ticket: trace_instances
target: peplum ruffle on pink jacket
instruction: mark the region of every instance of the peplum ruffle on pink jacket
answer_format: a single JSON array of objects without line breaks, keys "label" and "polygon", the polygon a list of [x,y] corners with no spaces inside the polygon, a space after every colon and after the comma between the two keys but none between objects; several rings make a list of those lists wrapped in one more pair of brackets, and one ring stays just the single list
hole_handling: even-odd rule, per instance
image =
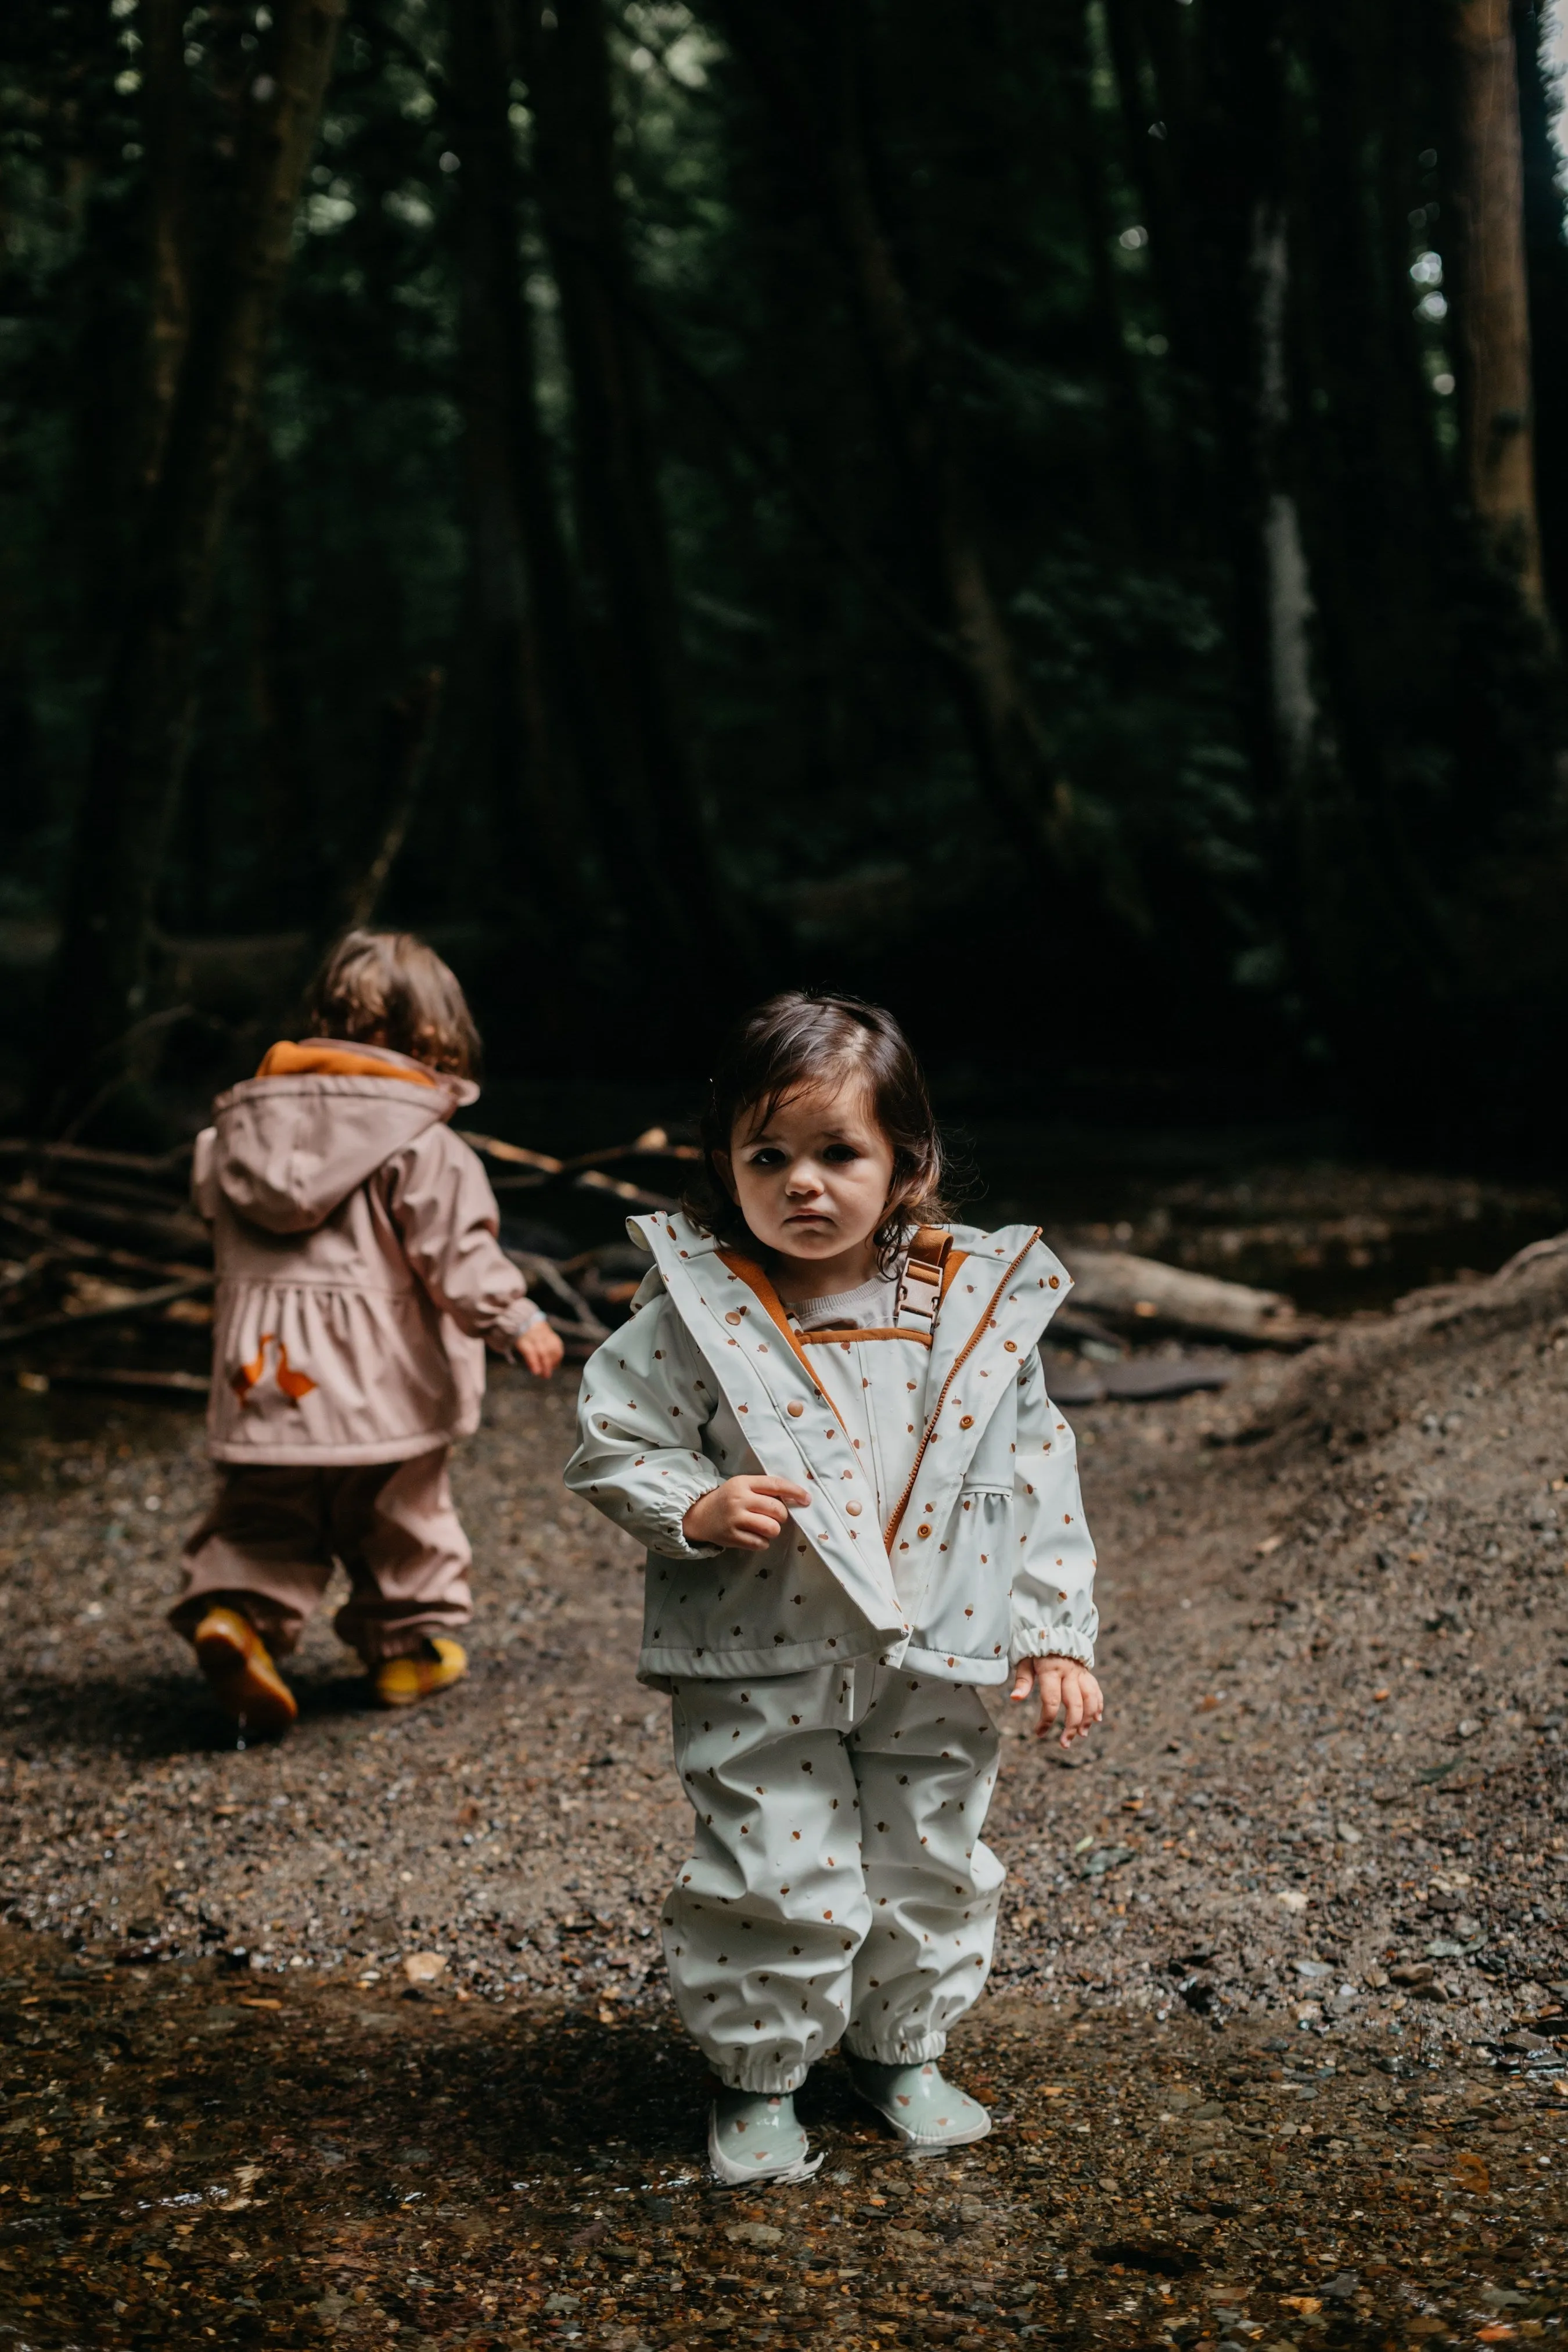
[{"label": "peplum ruffle on pink jacket", "polygon": [[479,1420],[486,1344],[503,1354],[542,1315],[498,1241],[498,1205],[479,1157],[449,1129],[452,1113],[476,1099],[478,1088],[386,1049],[328,1040],[275,1045],[257,1076],[217,1098],[214,1124],[198,1138],[193,1171],[194,1202],[213,1228],[217,1278],[208,1451],[219,1462],[322,1467],[405,1460],[473,1433]]}]

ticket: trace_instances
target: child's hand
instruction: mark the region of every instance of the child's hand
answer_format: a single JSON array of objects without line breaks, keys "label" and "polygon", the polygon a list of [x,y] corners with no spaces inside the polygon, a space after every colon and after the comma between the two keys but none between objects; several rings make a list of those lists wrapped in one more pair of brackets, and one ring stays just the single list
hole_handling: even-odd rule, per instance
[{"label": "child's hand", "polygon": [[1037,1687],[1042,1706],[1036,1737],[1047,1737],[1060,1711],[1064,1718],[1059,1744],[1065,1750],[1077,1739],[1087,1735],[1103,1717],[1103,1696],[1095,1676],[1077,1661],[1056,1655],[1021,1659],[1010,1696],[1012,1702],[1026,1701]]},{"label": "child's hand", "polygon": [[786,1479],[749,1474],[730,1477],[690,1507],[683,1517],[682,1530],[689,1542],[728,1549],[764,1549],[774,1541],[787,1523],[789,1506],[806,1506],[811,1498],[805,1487]]},{"label": "child's hand", "polygon": [[540,1378],[549,1378],[563,1360],[564,1349],[561,1337],[548,1322],[542,1320],[521,1334],[515,1342],[516,1355],[528,1370]]}]

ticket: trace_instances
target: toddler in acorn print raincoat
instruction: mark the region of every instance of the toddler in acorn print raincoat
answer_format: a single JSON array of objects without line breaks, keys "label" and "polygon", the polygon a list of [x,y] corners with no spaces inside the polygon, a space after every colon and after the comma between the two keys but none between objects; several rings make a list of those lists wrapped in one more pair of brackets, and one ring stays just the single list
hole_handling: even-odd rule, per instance
[{"label": "toddler in acorn print raincoat", "polygon": [[712,1197],[629,1224],[655,1259],[627,1322],[586,1366],[568,1484],[648,1548],[641,1679],[671,1694],[676,1764],[695,1810],[694,1848],[664,1909],[665,1949],[679,2009],[721,2080],[710,2121],[710,2158],[720,2179],[802,2179],[816,2168],[791,2099],[812,2063],[842,2038],[858,2089],[910,2146],[959,2145],[989,2130],[987,2111],[945,2081],[938,2065],[950,2025],[979,1995],[990,1965],[1002,1866],[980,1838],[1000,1747],[979,1688],[1011,1682],[1015,1700],[1040,1691],[1042,1733],[1062,1717],[1065,1745],[1098,1721],[1092,1550],[1084,1520],[1071,1432],[1047,1395],[1037,1343],[1070,1280],[1032,1228],[979,1232],[939,1223],[939,1148],[919,1067],[891,1015],[851,1000],[792,993],[771,1001],[742,1025],[712,1084],[704,1136]]}]

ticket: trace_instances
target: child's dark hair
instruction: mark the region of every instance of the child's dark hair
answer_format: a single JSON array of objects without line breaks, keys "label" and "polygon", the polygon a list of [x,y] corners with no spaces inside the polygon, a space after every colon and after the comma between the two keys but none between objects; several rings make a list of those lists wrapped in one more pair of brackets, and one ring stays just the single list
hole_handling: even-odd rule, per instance
[{"label": "child's dark hair", "polygon": [[889,1012],[853,997],[809,991],[785,991],[770,998],[740,1022],[725,1039],[709,1085],[701,1122],[702,1171],[682,1204],[693,1222],[722,1241],[742,1243],[751,1236],[715,1166],[715,1153],[730,1153],[736,1128],[750,1113],[764,1125],[784,1100],[811,1087],[861,1079],[876,1122],[893,1151],[893,1166],[887,1213],[872,1238],[885,1269],[915,1226],[940,1222],[950,1213],[941,1196],[943,1154],[923,1075],[901,1026]]},{"label": "child's dark hair", "polygon": [[479,1038],[459,982],[436,952],[412,934],[356,929],[349,931],[330,952],[310,989],[305,1034],[382,1045],[464,1079],[476,1075],[480,1051]]}]

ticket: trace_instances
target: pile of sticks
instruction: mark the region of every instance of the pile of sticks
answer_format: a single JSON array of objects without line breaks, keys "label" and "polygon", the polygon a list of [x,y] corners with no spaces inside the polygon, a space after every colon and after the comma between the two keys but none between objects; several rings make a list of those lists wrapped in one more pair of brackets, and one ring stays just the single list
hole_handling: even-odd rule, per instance
[{"label": "pile of sticks", "polygon": [[[205,1396],[209,1383],[205,1363],[215,1276],[210,1234],[189,1202],[191,1145],[151,1155],[20,1139],[0,1140],[0,1359],[24,1387],[86,1385]],[[519,1193],[537,1195],[529,1207],[547,1214],[550,1195],[567,1190],[596,1196],[609,1208],[670,1209],[674,1198],[626,1180],[626,1164],[694,1160],[695,1147],[671,1143],[663,1129],[653,1129],[627,1143],[563,1160],[476,1133],[464,1137],[484,1158],[505,1214]],[[574,1358],[583,1360],[605,1337],[637,1287],[623,1243],[564,1256],[509,1250]]]},{"label": "pile of sticks", "polygon": [[[207,1378],[180,1360],[199,1352],[195,1340],[211,1318],[212,1251],[205,1227],[187,1202],[190,1147],[155,1157],[60,1144],[0,1140],[0,1357],[21,1365],[20,1384],[38,1387],[111,1373],[114,1385],[205,1394]],[[81,1347],[122,1333],[136,1336],[156,1330],[153,1364],[89,1366],[81,1360]]]}]

